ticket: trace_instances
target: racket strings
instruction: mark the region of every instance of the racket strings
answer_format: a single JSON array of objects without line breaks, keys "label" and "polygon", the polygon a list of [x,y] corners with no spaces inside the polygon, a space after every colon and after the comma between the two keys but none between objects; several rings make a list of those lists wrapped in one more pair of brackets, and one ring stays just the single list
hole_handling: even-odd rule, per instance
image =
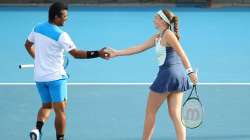
[{"label": "racket strings", "polygon": [[[199,127],[201,125],[203,118],[203,110],[201,102],[200,102],[197,90],[196,85],[194,85],[188,97],[184,103],[182,109],[182,122],[187,128],[191,128],[191,129]],[[192,97],[192,96],[195,91],[195,97]]]}]

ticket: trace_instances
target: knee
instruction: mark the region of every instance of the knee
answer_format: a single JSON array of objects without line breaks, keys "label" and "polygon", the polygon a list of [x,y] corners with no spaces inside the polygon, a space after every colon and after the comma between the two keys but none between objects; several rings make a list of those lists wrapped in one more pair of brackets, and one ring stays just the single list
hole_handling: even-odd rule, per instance
[{"label": "knee", "polygon": [[65,108],[54,108],[54,112],[57,114],[60,113],[61,114],[65,114]]},{"label": "knee", "polygon": [[65,111],[66,109],[65,105],[62,103],[58,104],[54,104],[53,107],[54,111],[56,115],[65,115]]},{"label": "knee", "polygon": [[169,115],[172,120],[179,120],[181,115],[180,111],[177,109],[169,109]]}]

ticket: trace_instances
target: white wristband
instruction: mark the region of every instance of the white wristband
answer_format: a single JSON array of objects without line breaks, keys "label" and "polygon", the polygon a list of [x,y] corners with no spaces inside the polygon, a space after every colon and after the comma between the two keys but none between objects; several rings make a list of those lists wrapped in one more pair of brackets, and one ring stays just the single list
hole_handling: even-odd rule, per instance
[{"label": "white wristband", "polygon": [[194,72],[192,68],[191,67],[186,69],[186,73],[189,74],[193,72]]}]

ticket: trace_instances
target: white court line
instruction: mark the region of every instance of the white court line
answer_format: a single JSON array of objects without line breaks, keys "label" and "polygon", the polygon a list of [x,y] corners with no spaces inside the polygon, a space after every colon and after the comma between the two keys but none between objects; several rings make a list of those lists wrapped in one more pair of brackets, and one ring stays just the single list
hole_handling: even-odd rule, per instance
[{"label": "white court line", "polygon": [[[139,85],[144,86],[151,85],[151,83],[67,83],[68,85],[77,86],[110,86],[114,85],[115,86],[141,86]],[[218,85],[219,86],[228,86],[232,85],[233,86],[237,85],[246,86],[250,86],[250,83],[198,83],[198,85],[203,85],[214,86]],[[14,85],[18,86],[22,86],[35,85],[35,83],[0,83],[0,86],[14,86]]]}]

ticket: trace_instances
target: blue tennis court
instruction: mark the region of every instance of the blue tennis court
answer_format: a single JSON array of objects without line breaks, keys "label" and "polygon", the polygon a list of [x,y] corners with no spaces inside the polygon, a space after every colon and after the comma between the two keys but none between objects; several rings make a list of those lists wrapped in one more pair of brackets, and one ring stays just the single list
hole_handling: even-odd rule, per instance
[{"label": "blue tennis court", "polygon": [[[69,102],[67,111],[68,119],[67,138],[73,140],[81,138],[91,140],[135,140],[140,139],[143,128],[144,117],[148,88],[148,84],[108,84],[104,85],[96,84],[69,84]],[[249,130],[250,128],[248,123],[250,114],[249,105],[249,96],[250,85],[205,85],[199,85],[199,90],[205,111],[205,117],[202,126],[193,130],[188,130],[188,139],[221,140],[248,140],[250,137]],[[1,115],[2,124],[0,128],[1,132],[1,136],[7,140],[22,138],[23,139],[28,139],[28,132],[34,124],[37,108],[40,104],[40,100],[36,94],[35,88],[33,84],[27,84],[23,85],[1,85],[1,92],[0,96],[1,100],[1,111],[4,115]],[[167,104],[165,103],[158,112],[158,116],[154,139],[159,140],[170,139],[175,140],[175,134],[174,129],[167,113]],[[45,126],[43,139],[54,139],[55,133],[52,129],[54,123],[52,117]]]},{"label": "blue tennis court", "polygon": [[[239,83],[248,83],[250,71],[249,55],[250,47],[250,31],[248,27],[250,22],[250,15],[249,8],[217,8],[213,9],[185,7],[170,7],[180,17],[180,24],[181,42],[194,67],[199,69],[199,79],[202,84],[198,88],[205,110],[205,117],[203,125],[199,128],[187,131],[188,139],[197,140],[250,140],[250,128],[249,124],[250,112],[249,108],[250,84],[236,84]],[[149,50],[142,54],[128,57],[122,57],[107,61],[99,59],[91,60],[75,60],[71,57],[68,69],[70,74],[69,85],[69,102],[67,112],[68,124],[66,138],[72,140],[82,139],[93,140],[137,140],[141,138],[149,84],[156,77],[157,65],[155,58],[155,50]],[[0,53],[2,66],[0,72],[4,73],[0,80],[0,108],[2,124],[0,126],[0,135],[4,140],[23,139],[28,139],[28,133],[34,125],[37,108],[41,105],[33,83],[33,69],[19,70],[18,65],[22,63],[32,63],[32,59],[28,55],[23,45],[28,34],[36,23],[47,19],[47,7],[11,7],[0,7],[1,20],[0,25],[0,34],[2,50]],[[119,49],[125,48],[142,42],[156,32],[153,23],[154,12],[163,7],[69,7],[69,19],[63,28],[71,35],[73,40],[80,49],[95,50],[107,46]],[[167,107],[163,105],[158,114],[156,129],[154,135],[154,140],[175,139],[175,132],[167,113]],[[53,116],[44,127],[43,139],[53,139],[55,135],[53,127]],[[236,83],[234,84],[219,84],[221,83]],[[118,83],[131,83],[129,84],[116,84]]]}]

